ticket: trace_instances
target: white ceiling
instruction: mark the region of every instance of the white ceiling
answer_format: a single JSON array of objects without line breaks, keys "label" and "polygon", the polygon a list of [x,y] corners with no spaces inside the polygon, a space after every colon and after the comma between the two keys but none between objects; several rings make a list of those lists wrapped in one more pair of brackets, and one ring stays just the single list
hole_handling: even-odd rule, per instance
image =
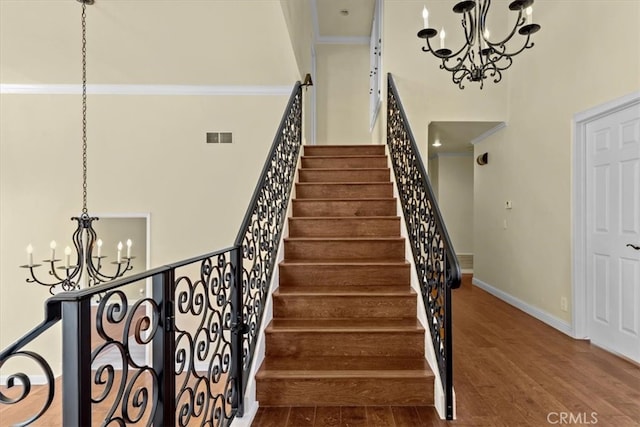
[{"label": "white ceiling", "polygon": [[[429,123],[428,141],[430,142],[428,148],[430,157],[436,154],[443,153],[450,153],[473,152],[472,140],[480,136],[499,125],[502,122],[444,121],[438,121]],[[432,145],[436,139],[440,140],[442,146],[436,148]]]},{"label": "white ceiling", "polygon": [[[317,36],[321,38],[325,37],[336,38],[370,37],[375,7],[375,0],[314,0],[318,23],[318,32]],[[343,10],[348,11],[348,15],[344,16],[341,12]]]}]

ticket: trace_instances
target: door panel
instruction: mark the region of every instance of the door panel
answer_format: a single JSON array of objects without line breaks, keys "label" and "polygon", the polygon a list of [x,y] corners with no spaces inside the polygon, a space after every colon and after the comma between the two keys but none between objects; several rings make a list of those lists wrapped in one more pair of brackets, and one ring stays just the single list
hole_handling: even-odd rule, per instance
[{"label": "door panel", "polygon": [[587,182],[586,191],[587,259],[590,264],[587,269],[587,324],[589,336],[594,344],[601,346],[640,362],[640,252],[626,245],[640,245],[640,104],[604,116],[586,124]]}]

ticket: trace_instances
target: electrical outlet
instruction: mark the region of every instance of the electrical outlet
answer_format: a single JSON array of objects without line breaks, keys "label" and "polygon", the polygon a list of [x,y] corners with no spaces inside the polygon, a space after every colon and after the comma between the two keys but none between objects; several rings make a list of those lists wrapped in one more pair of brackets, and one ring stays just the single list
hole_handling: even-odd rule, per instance
[{"label": "electrical outlet", "polygon": [[503,222],[503,229],[507,230],[506,229],[508,228],[508,224],[507,219],[504,219]]},{"label": "electrical outlet", "polygon": [[567,312],[568,310],[568,302],[566,297],[561,297],[560,302],[560,307],[563,312]]}]

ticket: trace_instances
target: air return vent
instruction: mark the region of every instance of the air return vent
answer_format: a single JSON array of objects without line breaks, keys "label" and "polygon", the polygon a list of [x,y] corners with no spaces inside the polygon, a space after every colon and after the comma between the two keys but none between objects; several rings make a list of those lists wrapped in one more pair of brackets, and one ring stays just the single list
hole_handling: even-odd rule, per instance
[{"label": "air return vent", "polygon": [[232,137],[232,133],[230,132],[207,132],[206,137],[206,142],[209,143],[232,143],[233,138]]}]

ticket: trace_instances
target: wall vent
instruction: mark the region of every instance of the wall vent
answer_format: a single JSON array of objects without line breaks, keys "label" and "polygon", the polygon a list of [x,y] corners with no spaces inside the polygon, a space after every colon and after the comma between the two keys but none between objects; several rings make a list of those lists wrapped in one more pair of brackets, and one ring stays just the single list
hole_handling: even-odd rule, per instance
[{"label": "wall vent", "polygon": [[215,132],[207,132],[206,135],[206,143],[210,144],[211,143],[219,143],[219,133]]},{"label": "wall vent", "polygon": [[220,143],[232,143],[232,133],[230,132],[220,132],[219,135]]},{"label": "wall vent", "polygon": [[209,143],[232,143],[232,133],[230,132],[207,132],[206,135],[206,142]]}]

